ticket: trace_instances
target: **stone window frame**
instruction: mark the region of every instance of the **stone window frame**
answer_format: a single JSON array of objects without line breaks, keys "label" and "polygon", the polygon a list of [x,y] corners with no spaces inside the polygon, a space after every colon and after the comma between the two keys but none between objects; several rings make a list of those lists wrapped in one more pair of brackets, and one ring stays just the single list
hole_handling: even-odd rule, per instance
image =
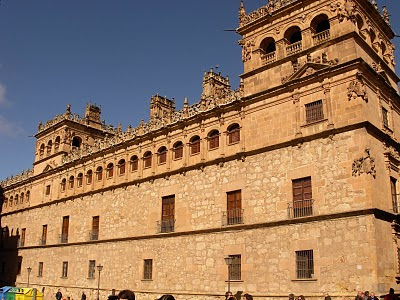
[{"label": "stone window frame", "polygon": [[241,139],[241,134],[242,128],[240,124],[236,122],[231,124],[227,127],[226,133],[227,139],[227,145],[229,146],[234,145],[240,143]]},{"label": "stone window frame", "polygon": [[103,180],[103,168],[102,166],[98,166],[96,169],[96,181],[99,182]]},{"label": "stone window frame", "polygon": [[183,159],[184,144],[183,143],[180,139],[179,141],[176,141],[173,145],[173,160],[178,160]]},{"label": "stone window frame", "polygon": [[88,279],[95,279],[96,269],[96,260],[89,260],[88,271]]},{"label": "stone window frame", "polygon": [[61,278],[68,278],[68,261],[63,261],[62,264],[62,271]]},{"label": "stone window frame", "polygon": [[60,183],[60,192],[64,193],[66,190],[67,182],[66,178],[63,178]]},{"label": "stone window frame", "polygon": [[[315,270],[314,265],[315,267],[314,256],[314,250],[312,249],[309,249],[305,250],[296,250],[295,252],[296,268],[295,266],[296,274],[296,279],[301,280],[307,280],[315,278]],[[304,261],[301,261],[300,258],[305,258],[306,262],[306,266],[301,266],[302,262],[304,265]]]},{"label": "stone window frame", "polygon": [[38,265],[38,273],[37,277],[42,277],[43,275],[43,270],[44,264],[43,262],[39,262]]},{"label": "stone window frame", "polygon": [[150,151],[146,151],[143,155],[143,169],[148,169],[152,167],[152,161],[153,153]]},{"label": "stone window frame", "polygon": [[147,259],[143,259],[143,275],[142,280],[145,281],[152,281],[153,279],[153,273],[154,275],[153,268],[154,264],[153,263],[153,259],[149,259],[151,258]]},{"label": "stone window frame", "polygon": [[209,151],[216,150],[220,147],[220,131],[217,129],[214,129],[210,130],[207,136],[207,141],[208,149]]},{"label": "stone window frame", "polygon": [[107,163],[106,172],[106,179],[112,179],[114,176],[114,165],[111,161],[108,165]]},{"label": "stone window frame", "polygon": [[75,178],[72,174],[69,178],[68,183],[68,187],[70,190],[74,188],[74,182]]},{"label": "stone window frame", "polygon": [[76,182],[77,188],[81,188],[83,185],[83,173],[80,172],[77,176],[76,178]]},{"label": "stone window frame", "polygon": [[126,171],[126,163],[125,159],[120,159],[118,162],[117,167],[119,177],[120,176],[121,176],[125,175]]},{"label": "stone window frame", "polygon": [[166,147],[164,146],[162,146],[158,149],[157,154],[157,161],[158,165],[161,165],[166,164],[167,160],[167,153],[168,151]]},{"label": "stone window frame", "polygon": [[90,168],[86,173],[86,183],[87,185],[91,185],[93,181],[93,172]]},{"label": "stone window frame", "polygon": [[51,185],[49,184],[45,186],[45,196],[48,196],[46,197],[50,196],[51,192]]},{"label": "stone window frame", "polygon": [[[325,97],[321,97],[317,100],[313,99],[305,99],[303,98],[308,98],[312,95],[308,95],[308,97],[306,96],[301,97],[300,102],[303,105],[300,105],[300,121],[301,127],[305,127],[310,126],[328,121],[328,120],[327,99]],[[323,117],[320,119],[314,121],[308,122],[307,121],[307,114],[306,110],[307,110],[306,106],[319,101],[323,102],[322,103],[322,113]]]},{"label": "stone window frame", "polygon": [[139,157],[136,155],[132,155],[130,159],[130,171],[133,172],[137,172],[139,168]]},{"label": "stone window frame", "polygon": [[189,141],[190,153],[191,156],[198,155],[201,153],[201,138],[199,135],[195,135],[191,137]]}]

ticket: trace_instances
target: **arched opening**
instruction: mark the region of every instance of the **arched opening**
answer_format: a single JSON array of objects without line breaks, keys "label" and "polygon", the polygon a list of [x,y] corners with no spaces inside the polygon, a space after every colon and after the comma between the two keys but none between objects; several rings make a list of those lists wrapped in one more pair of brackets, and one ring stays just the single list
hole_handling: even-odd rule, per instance
[{"label": "arched opening", "polygon": [[52,142],[53,141],[49,140],[47,146],[47,155],[50,155],[51,154],[52,146]]},{"label": "arched opening", "polygon": [[86,174],[86,184],[88,184],[88,185],[92,183],[93,173],[93,171],[92,170],[88,170]]},{"label": "arched opening", "polygon": [[212,130],[208,135],[208,145],[210,150],[219,148],[219,135],[220,135],[218,130]]},{"label": "arched opening", "polygon": [[82,143],[82,139],[79,137],[77,136],[73,138],[72,141],[72,147],[76,148],[80,148]]},{"label": "arched opening", "polygon": [[181,159],[183,156],[183,143],[180,141],[176,141],[178,142],[174,143],[173,147],[173,151],[174,159]]},{"label": "arched opening", "polygon": [[19,205],[18,204],[19,199],[19,195],[17,193],[15,196],[15,206]]},{"label": "arched opening", "polygon": [[43,144],[41,144],[39,151],[39,155],[41,158],[44,154],[45,145]]},{"label": "arched opening", "polygon": [[26,194],[26,202],[29,202],[30,198],[30,191],[27,191]]},{"label": "arched opening", "polygon": [[276,47],[275,40],[271,37],[267,37],[261,42],[260,47],[266,54],[268,54],[272,53],[276,51]]},{"label": "arched opening", "polygon": [[126,166],[125,159],[121,159],[120,161],[119,159],[118,166],[118,171],[119,175],[123,175],[125,174],[125,170]]},{"label": "arched opening", "polygon": [[25,193],[21,193],[20,198],[20,203],[23,204],[25,195],[23,194]]},{"label": "arched opening", "polygon": [[81,173],[79,173],[77,177],[77,187],[82,187],[83,183],[83,174]]},{"label": "arched opening", "polygon": [[55,151],[58,151],[59,150],[60,142],[60,136],[57,136],[55,140],[54,147]]},{"label": "arched opening", "polygon": [[151,151],[146,151],[148,152],[145,152],[143,156],[143,160],[144,168],[150,168],[152,164],[152,155]]},{"label": "arched opening", "polygon": [[236,123],[231,125],[230,125],[227,130],[228,142],[228,144],[234,144],[239,142],[240,140],[240,125]]},{"label": "arched opening", "polygon": [[70,176],[69,181],[69,189],[73,189],[74,185],[74,176]]},{"label": "arched opening", "polygon": [[97,181],[101,181],[102,180],[103,170],[103,169],[100,165],[98,168],[97,166],[96,173],[96,177]]},{"label": "arched opening", "polygon": [[65,192],[66,186],[66,180],[64,177],[61,182],[61,192]]},{"label": "arched opening", "polygon": [[14,199],[12,195],[9,200],[9,206],[12,207],[13,205],[13,201]]},{"label": "arched opening", "polygon": [[316,33],[320,33],[322,32],[330,29],[330,25],[329,21],[328,16],[324,14],[321,14],[317,16],[311,21],[311,27],[314,31]]},{"label": "arched opening", "polygon": [[138,156],[134,155],[130,158],[131,171],[137,171],[138,169],[138,160],[139,162]]},{"label": "arched opening", "polygon": [[113,163],[109,163],[107,166],[106,173],[107,179],[109,179],[113,177],[114,165]]},{"label": "arched opening", "polygon": [[190,153],[191,155],[195,155],[200,153],[200,137],[196,135],[197,136],[193,136],[190,140]]},{"label": "arched opening", "polygon": [[302,39],[301,29],[297,26],[293,26],[289,28],[285,31],[284,38],[290,43],[288,44],[293,44],[301,41]]},{"label": "arched opening", "polygon": [[167,159],[167,148],[164,146],[163,146],[159,148],[157,154],[158,152],[158,164],[165,164]]},{"label": "arched opening", "polygon": [[8,204],[8,199],[7,196],[4,200],[4,205],[3,203],[4,207],[5,208],[6,208]]}]

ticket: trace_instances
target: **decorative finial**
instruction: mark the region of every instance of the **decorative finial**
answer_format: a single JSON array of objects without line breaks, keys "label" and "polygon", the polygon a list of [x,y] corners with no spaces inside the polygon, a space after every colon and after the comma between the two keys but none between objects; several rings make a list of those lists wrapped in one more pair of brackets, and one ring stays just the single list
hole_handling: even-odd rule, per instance
[{"label": "decorative finial", "polygon": [[378,10],[378,6],[376,0],[372,0],[371,2],[375,9]]},{"label": "decorative finial", "polygon": [[241,0],[239,12],[239,27],[243,26],[245,24],[246,12],[244,5],[244,0]]},{"label": "decorative finial", "polygon": [[390,23],[388,11],[386,7],[387,6],[383,6],[382,8],[383,12],[383,18],[386,23],[390,25]]},{"label": "decorative finial", "polygon": [[71,113],[71,106],[72,105],[68,104],[66,109],[66,113],[69,114]]}]

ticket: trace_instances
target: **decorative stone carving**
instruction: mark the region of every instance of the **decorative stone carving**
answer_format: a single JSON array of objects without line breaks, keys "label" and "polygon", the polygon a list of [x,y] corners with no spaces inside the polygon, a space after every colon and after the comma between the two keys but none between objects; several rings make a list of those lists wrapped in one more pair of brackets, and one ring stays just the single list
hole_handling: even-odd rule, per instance
[{"label": "decorative stone carving", "polygon": [[364,173],[372,175],[375,180],[376,177],[375,162],[374,158],[371,157],[369,148],[368,147],[365,151],[366,155],[358,159],[354,160],[353,164],[352,165],[352,175],[355,176],[359,176]]},{"label": "decorative stone carving", "polygon": [[348,98],[350,102],[352,99],[356,99],[360,97],[366,102],[368,102],[368,98],[367,91],[366,87],[363,81],[363,78],[361,73],[357,73],[357,79],[352,81],[349,86],[348,89]]},{"label": "decorative stone carving", "polygon": [[246,40],[248,41],[243,40],[239,40],[238,44],[242,47],[242,61],[245,62],[251,60],[251,57],[252,49],[255,45],[254,39],[252,40]]},{"label": "decorative stone carving", "polygon": [[343,22],[345,19],[350,20],[353,22],[357,21],[356,20],[355,15],[355,3],[351,0],[345,0],[345,2],[343,6],[339,1],[335,4],[331,4],[331,11],[335,12],[336,11],[337,11],[337,15],[339,22]]},{"label": "decorative stone carving", "polygon": [[390,23],[389,14],[387,10],[386,6],[383,6],[382,8],[383,14],[383,18],[386,23],[390,26]]}]

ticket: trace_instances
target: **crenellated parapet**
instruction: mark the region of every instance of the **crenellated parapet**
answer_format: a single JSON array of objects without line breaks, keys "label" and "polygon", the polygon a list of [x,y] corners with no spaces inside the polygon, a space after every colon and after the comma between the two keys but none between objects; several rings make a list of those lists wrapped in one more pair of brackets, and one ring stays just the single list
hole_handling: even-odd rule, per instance
[{"label": "crenellated parapet", "polygon": [[[304,2],[301,0],[269,0],[267,4],[248,14],[246,13],[243,1],[241,1],[239,12],[239,28],[262,18],[266,16],[271,16],[275,12],[283,8],[294,4]],[[387,25],[390,26],[389,15],[386,7],[384,5],[382,8],[382,13],[380,12],[377,4],[375,0],[361,0],[370,4],[379,14]],[[342,1],[337,1],[335,4],[333,1],[332,5],[336,5],[340,7],[342,12],[348,12],[350,7],[354,6],[353,0],[346,0]]]},{"label": "crenellated parapet", "polygon": [[12,185],[26,180],[32,177],[33,175],[33,170],[28,169],[24,171],[23,171],[19,174],[14,176],[8,177],[5,180],[1,181],[0,182],[0,186],[4,188]]}]

